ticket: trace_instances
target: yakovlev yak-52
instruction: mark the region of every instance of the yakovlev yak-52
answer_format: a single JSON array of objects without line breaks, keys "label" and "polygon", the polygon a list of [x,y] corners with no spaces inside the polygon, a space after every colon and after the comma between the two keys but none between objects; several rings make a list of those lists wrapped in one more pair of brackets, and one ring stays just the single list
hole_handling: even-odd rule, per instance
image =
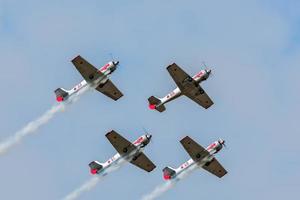
[{"label": "yakovlev yak-52", "polygon": [[122,159],[123,159],[144,170],[148,172],[150,172],[156,167],[150,160],[143,152],[144,149],[146,145],[148,145],[150,141],[152,136],[148,134],[144,135],[140,137],[132,143],[127,140],[120,135],[116,132],[112,130],[112,131],[106,134],[106,137],[117,151],[118,153],[104,163],[101,163],[97,161],[92,161],[89,165],[91,174],[97,174],[106,175],[106,171],[111,167],[113,167],[115,163],[116,164]]},{"label": "yakovlev yak-52", "polygon": [[117,66],[119,63],[119,61],[113,61],[109,62],[99,69],[96,68],[79,55],[75,58],[72,61],[76,68],[80,73],[83,76],[84,80],[82,81],[70,90],[62,89],[64,88],[59,88],[55,90],[56,98],[57,102],[61,102],[68,99],[68,98],[89,85],[105,95],[117,101],[120,97],[124,96],[123,95],[113,83],[108,79],[108,75],[109,75],[116,70]]},{"label": "yakovlev yak-52", "polygon": [[184,95],[188,97],[195,102],[206,109],[213,105],[213,101],[209,97],[199,84],[204,81],[210,76],[211,70],[207,69],[201,71],[192,77],[190,76],[177,65],[178,64],[173,63],[167,67],[167,69],[171,76],[174,80],[178,87],[164,97],[163,98],[159,98],[152,96],[148,98],[149,104],[149,109],[155,109],[160,112],[164,112],[166,108],[165,108],[164,104],[179,97],[179,96]]},{"label": "yakovlev yak-52", "polygon": [[187,136],[180,141],[183,146],[188,153],[190,155],[191,159],[184,163],[179,167],[176,169],[170,168],[172,167],[165,167],[163,170],[163,176],[165,180],[176,179],[176,177],[186,170],[191,169],[191,167],[196,165],[200,168],[201,167],[204,169],[220,178],[224,176],[227,172],[217,160],[214,156],[214,154],[218,153],[222,148],[222,147],[226,145],[224,140],[220,139],[216,141],[210,145],[205,149],[189,137]]}]

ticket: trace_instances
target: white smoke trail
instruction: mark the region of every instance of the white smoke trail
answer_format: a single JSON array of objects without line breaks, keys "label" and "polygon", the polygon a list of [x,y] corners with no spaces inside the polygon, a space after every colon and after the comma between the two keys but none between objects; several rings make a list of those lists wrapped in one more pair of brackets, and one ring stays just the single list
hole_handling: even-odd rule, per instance
[{"label": "white smoke trail", "polygon": [[66,106],[76,102],[84,92],[85,92],[90,88],[88,87],[87,87],[80,91],[75,95],[67,101],[64,103],[56,104],[52,106],[52,107],[39,117],[37,119],[30,122],[20,130],[18,131],[12,136],[8,138],[0,143],[0,155],[5,153],[13,147],[20,143],[25,137],[36,132],[41,126],[46,124],[54,117],[56,113],[61,112],[65,110]]},{"label": "white smoke trail", "polygon": [[106,170],[105,175],[98,175],[95,177],[93,177],[87,181],[78,188],[73,191],[65,197],[64,196],[63,200],[74,200],[78,198],[85,192],[87,192],[94,188],[100,180],[102,180],[105,176],[121,167],[121,163],[120,165],[116,165],[111,167]]},{"label": "white smoke trail", "polygon": [[111,167],[106,170],[105,175],[96,175],[96,176],[91,178],[83,184],[78,188],[73,191],[65,197],[64,196],[63,200],[74,200],[79,198],[82,194],[91,190],[96,186],[98,182],[104,178],[105,176],[121,167],[121,165],[116,165]]},{"label": "white smoke trail", "polygon": [[165,182],[155,187],[153,191],[146,195],[142,197],[142,200],[151,200],[156,198],[160,196],[175,186],[176,182],[174,180],[170,180],[170,181]]},{"label": "white smoke trail", "polygon": [[39,127],[47,123],[49,120],[53,118],[55,114],[64,110],[65,105],[64,104],[60,104],[58,105],[54,105],[47,111],[41,116],[35,120],[30,122],[24,127],[20,130],[18,131],[12,136],[0,143],[0,155],[5,153],[10,149],[20,143],[24,137],[29,135],[33,133],[38,130]]},{"label": "white smoke trail", "polygon": [[185,178],[193,171],[199,167],[198,165],[193,165],[185,171],[180,174],[174,179],[167,181],[155,187],[150,193],[143,196],[142,199],[143,200],[153,200],[157,198],[165,193],[171,189],[181,180]]},{"label": "white smoke trail", "polygon": [[84,192],[86,192],[94,188],[101,179],[104,176],[97,176],[95,177],[94,177],[90,179],[81,186],[72,192],[64,198],[62,199],[65,200],[72,200],[76,199]]},{"label": "white smoke trail", "polygon": [[85,192],[87,192],[94,188],[100,180],[102,180],[105,176],[118,169],[124,164],[128,161],[126,159],[134,154],[136,152],[132,152],[126,157],[122,158],[114,164],[105,170],[105,174],[101,175],[97,175],[97,177],[93,177],[83,184],[78,188],[73,191],[65,197],[64,196],[63,200],[74,200],[78,198]]}]

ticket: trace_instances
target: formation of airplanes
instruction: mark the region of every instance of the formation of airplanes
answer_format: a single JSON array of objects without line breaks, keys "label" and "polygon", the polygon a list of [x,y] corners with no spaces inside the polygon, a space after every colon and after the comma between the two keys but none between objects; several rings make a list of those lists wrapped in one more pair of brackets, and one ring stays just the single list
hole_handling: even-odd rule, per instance
[{"label": "formation of airplanes", "polygon": [[[106,175],[110,168],[117,165],[122,161],[128,162],[148,172],[150,172],[156,168],[155,164],[143,153],[144,149],[151,141],[152,135],[146,134],[141,136],[133,142],[130,142],[115,131],[113,130],[105,135],[109,141],[118,153],[103,163],[95,160],[89,163],[90,171],[92,175]],[[173,63],[166,68],[178,87],[162,98],[158,98],[154,96],[148,97],[149,107],[152,110],[156,110],[160,112],[166,111],[165,104],[183,95],[186,96],[204,108],[207,109],[214,104],[203,88],[199,84],[208,79],[211,73],[211,69],[203,69],[192,77],[188,74],[175,63]],[[59,103],[67,100],[84,88],[89,87],[93,88],[116,101],[123,96],[122,92],[110,81],[109,77],[118,67],[119,61],[110,61],[99,69],[95,67],[79,55],[71,61],[84,79],[70,90],[59,88],[55,90],[56,99]],[[221,139],[217,140],[206,148],[204,148],[188,136],[185,136],[180,142],[191,158],[177,168],[165,167],[163,170],[163,179],[168,180],[175,179],[186,171],[193,167],[202,168],[220,178],[224,176],[227,172],[221,164],[217,160],[214,155],[220,151],[225,145],[225,141]]]}]

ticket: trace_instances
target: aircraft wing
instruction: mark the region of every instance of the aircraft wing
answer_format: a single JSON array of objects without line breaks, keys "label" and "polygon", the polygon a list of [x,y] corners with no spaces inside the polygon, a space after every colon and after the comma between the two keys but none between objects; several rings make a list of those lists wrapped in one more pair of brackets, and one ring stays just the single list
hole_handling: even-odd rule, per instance
[{"label": "aircraft wing", "polygon": [[101,84],[95,89],[107,96],[113,99],[113,100],[117,100],[121,97],[123,96],[122,92],[109,80],[108,79],[104,85],[101,85]]},{"label": "aircraft wing", "polygon": [[131,160],[131,163],[140,168],[148,172],[150,172],[155,168],[157,167],[152,163],[152,162],[144,153],[140,153]]},{"label": "aircraft wing", "polygon": [[106,134],[106,136],[107,138],[120,155],[123,155],[132,151],[136,149],[136,147],[130,142],[124,138],[116,132],[113,130]]},{"label": "aircraft wing", "polygon": [[182,145],[188,153],[192,159],[196,162],[200,161],[210,153],[204,148],[197,143],[188,136],[187,136],[180,141]]},{"label": "aircraft wing", "polygon": [[182,92],[182,93],[201,106],[207,109],[208,108],[214,103],[212,101],[206,93],[199,85],[196,81],[180,68],[177,64],[173,63],[167,67],[167,69],[171,76],[174,80],[177,85]]},{"label": "aircraft wing", "polygon": [[227,172],[223,167],[217,160],[215,157],[212,161],[202,166],[202,168],[215,175],[220,178],[224,176],[224,175],[228,173]]},{"label": "aircraft wing", "polygon": [[190,79],[189,80],[193,81],[193,79],[184,71],[175,63],[172,64],[167,67],[167,69],[168,71],[171,76],[177,85],[180,89],[180,90],[184,90],[184,87],[186,80]]},{"label": "aircraft wing", "polygon": [[92,65],[79,55],[73,59],[72,62],[76,68],[87,82],[90,83],[102,76],[104,76],[99,70]]},{"label": "aircraft wing", "polygon": [[206,109],[213,105],[213,102],[203,89],[202,89],[200,85],[199,85],[192,90],[188,90],[190,91],[184,93],[185,95],[186,96],[198,104]]}]

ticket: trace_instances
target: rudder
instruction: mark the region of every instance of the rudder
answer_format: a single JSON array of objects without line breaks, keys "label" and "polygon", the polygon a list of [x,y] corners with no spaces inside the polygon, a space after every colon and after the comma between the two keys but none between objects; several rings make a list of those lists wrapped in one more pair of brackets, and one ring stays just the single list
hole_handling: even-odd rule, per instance
[{"label": "rudder", "polygon": [[93,175],[98,173],[103,167],[103,164],[102,164],[97,161],[92,161],[89,165],[91,174],[93,174]]},{"label": "rudder", "polygon": [[163,176],[165,180],[169,180],[172,179],[173,176],[177,174],[176,173],[175,169],[174,169],[170,167],[165,167],[163,170]]},{"label": "rudder", "polygon": [[160,112],[162,112],[166,110],[165,106],[162,103],[161,105],[161,100],[158,98],[154,96],[152,96],[148,98],[149,106],[149,107],[151,110],[155,109]]},{"label": "rudder", "polygon": [[66,92],[68,91],[62,88],[59,88],[54,91],[56,95],[56,100],[59,102],[63,101],[69,94],[70,93]]}]

